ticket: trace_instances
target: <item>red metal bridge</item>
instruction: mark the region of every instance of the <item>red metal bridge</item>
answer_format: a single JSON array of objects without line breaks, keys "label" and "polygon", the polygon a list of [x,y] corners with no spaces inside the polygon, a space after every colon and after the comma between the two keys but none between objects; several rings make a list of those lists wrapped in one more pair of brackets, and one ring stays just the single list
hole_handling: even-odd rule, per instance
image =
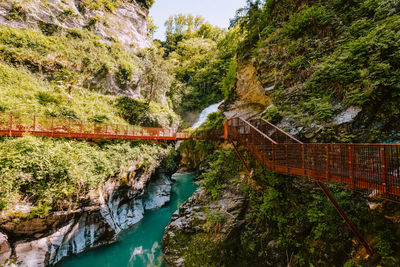
[{"label": "red metal bridge", "polygon": [[[0,136],[20,137],[27,133],[34,136],[41,136],[65,138],[104,139],[149,140],[229,140],[236,147],[234,142],[239,143],[251,152],[264,165],[275,172],[313,179],[321,188],[351,229],[364,245],[368,252],[373,253],[371,249],[348,218],[324,184],[329,183],[345,187],[351,190],[365,193],[369,196],[375,196],[391,201],[400,202],[400,144],[379,144],[303,143],[269,122],[261,119],[247,121],[240,118],[233,118],[226,121],[224,129],[209,131],[198,131],[190,135],[172,128],[153,128],[80,121],[71,119],[49,117],[33,115],[25,115],[0,112]],[[246,162],[242,160],[246,167]]]},{"label": "red metal bridge", "polygon": [[103,123],[83,121],[65,118],[52,117],[36,115],[22,114],[17,114],[0,112],[0,136],[20,137],[27,133],[34,136],[85,139],[113,139],[136,140],[182,140],[190,138],[186,132],[177,132],[177,130],[172,128],[153,128],[128,125]]},{"label": "red metal bridge", "polygon": [[367,193],[371,196],[378,196],[393,201],[400,202],[400,144],[362,144],[326,143],[303,143],[293,137],[267,121],[260,119],[249,122],[239,118],[233,118],[226,122],[227,131],[225,135],[229,139],[238,141],[249,150],[267,167],[277,172],[319,180],[324,182],[345,185],[350,190]]},{"label": "red metal bridge", "polygon": [[233,118],[226,121],[224,130],[202,131],[191,134],[180,132],[172,128],[154,128],[80,121],[69,119],[24,114],[0,113],[0,136],[20,137],[27,133],[34,136],[41,136],[65,138],[102,139],[147,140],[223,140],[237,141],[258,158],[263,165],[276,172],[293,175],[344,185],[349,189],[368,193],[372,196],[379,196],[388,200],[400,202],[400,144],[344,144],[303,143],[274,125],[262,119],[247,121],[240,118]]}]

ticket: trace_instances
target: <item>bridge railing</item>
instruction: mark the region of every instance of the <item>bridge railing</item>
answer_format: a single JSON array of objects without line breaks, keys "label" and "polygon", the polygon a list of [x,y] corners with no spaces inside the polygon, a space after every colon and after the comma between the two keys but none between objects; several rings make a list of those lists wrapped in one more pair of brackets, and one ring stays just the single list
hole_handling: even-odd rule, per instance
[{"label": "bridge railing", "polygon": [[240,118],[233,118],[227,121],[227,135],[229,139],[234,140],[238,140],[241,144],[245,146],[255,155],[267,166],[271,166],[274,161],[274,145],[277,143],[250,123]]},{"label": "bridge railing", "polygon": [[278,143],[303,143],[298,140],[281,129],[273,124],[263,119],[254,119],[249,121],[249,123],[253,125],[262,132],[266,134],[269,137]]},{"label": "bridge railing", "polygon": [[209,129],[207,130],[197,130],[191,133],[190,133],[189,137],[190,139],[201,140],[214,140],[212,141],[224,140],[224,129]]},{"label": "bridge railing", "polygon": [[[288,142],[278,142],[260,130],[260,125],[267,125],[260,123],[255,126],[244,120],[238,118],[234,118],[227,121],[227,133],[228,139],[237,140],[258,158],[264,165],[277,172],[322,180],[331,183],[335,182],[346,184],[349,189],[383,197],[390,200],[400,202],[400,144],[319,144],[317,143],[305,144],[296,141],[293,138],[285,137]],[[283,135],[274,133],[275,136],[283,137]]]},{"label": "bridge railing", "polygon": [[21,136],[25,133],[29,133],[36,136],[64,137],[81,138],[106,138],[129,139],[176,139],[177,132],[176,129],[170,128],[156,128],[117,124],[102,123],[96,122],[83,121],[67,118],[51,117],[38,115],[22,114],[17,114],[0,112],[0,135],[7,136]]}]

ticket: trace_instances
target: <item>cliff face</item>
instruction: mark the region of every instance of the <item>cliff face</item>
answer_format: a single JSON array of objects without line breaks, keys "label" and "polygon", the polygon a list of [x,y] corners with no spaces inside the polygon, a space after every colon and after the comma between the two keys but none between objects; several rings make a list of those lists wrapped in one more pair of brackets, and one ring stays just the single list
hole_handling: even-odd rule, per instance
[{"label": "cliff face", "polygon": [[80,253],[90,249],[115,242],[118,235],[121,231],[127,230],[143,218],[145,210],[159,208],[170,200],[171,183],[169,178],[162,173],[153,174],[160,162],[156,162],[142,172],[137,173],[136,166],[132,165],[126,173],[122,174],[126,179],[127,183],[122,185],[115,180],[108,181],[97,192],[91,192],[86,204],[77,210],[55,213],[45,218],[40,218],[19,222],[3,219],[0,228],[3,232],[0,236],[0,264],[4,263],[8,258],[10,262],[15,262],[14,266],[47,266],[55,264],[65,257]]},{"label": "cliff face", "polygon": [[30,1],[0,1],[0,43],[3,52],[1,58],[5,63],[17,67],[23,67],[34,74],[51,82],[55,82],[66,87],[81,87],[102,93],[132,97],[137,97],[141,94],[139,82],[143,73],[142,64],[136,54],[141,49],[150,47],[151,41],[147,35],[147,20],[148,10],[140,6],[134,1],[122,1],[99,4],[95,1],[53,0],[45,1],[34,0]]},{"label": "cliff face", "polygon": [[271,104],[271,100],[266,93],[269,89],[263,87],[258,77],[257,70],[253,65],[251,61],[244,61],[239,63],[236,76],[237,81],[235,87],[236,100],[229,100],[221,106],[224,111],[224,115],[228,118],[237,117],[241,117],[247,119],[256,116],[260,116],[263,111]]},{"label": "cliff face", "polygon": [[148,10],[139,6],[134,2],[123,2],[114,8],[100,7],[85,5],[84,1],[66,0],[53,0],[47,1],[33,0],[31,1],[3,1],[0,4],[0,24],[15,28],[30,28],[40,30],[50,34],[54,31],[61,29],[81,29],[85,28],[90,29],[104,40],[109,41],[113,40],[118,42],[128,48],[133,48],[138,49],[147,47],[151,44],[147,36],[147,20]]}]

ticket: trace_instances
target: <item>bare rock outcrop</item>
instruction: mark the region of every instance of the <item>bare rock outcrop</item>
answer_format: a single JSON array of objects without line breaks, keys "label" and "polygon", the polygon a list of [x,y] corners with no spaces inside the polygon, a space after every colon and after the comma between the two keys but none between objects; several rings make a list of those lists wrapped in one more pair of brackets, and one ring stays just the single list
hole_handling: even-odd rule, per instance
[{"label": "bare rock outcrop", "polygon": [[237,117],[241,117],[245,119],[252,118],[260,115],[271,102],[270,98],[267,96],[266,91],[259,80],[256,68],[249,62],[240,62],[238,65],[236,88],[235,91],[238,98],[232,103],[224,103],[221,107],[224,111],[224,115],[228,118]]},{"label": "bare rock outcrop", "polygon": [[22,4],[16,4],[15,1],[2,1],[0,4],[0,24],[15,28],[31,28],[46,31],[57,29],[90,28],[104,40],[115,40],[126,47],[138,49],[147,47],[151,44],[147,34],[147,20],[148,10],[139,6],[135,1],[124,1],[113,10],[89,8],[84,5],[83,1],[67,0],[49,0],[47,1],[35,0],[26,1]]}]

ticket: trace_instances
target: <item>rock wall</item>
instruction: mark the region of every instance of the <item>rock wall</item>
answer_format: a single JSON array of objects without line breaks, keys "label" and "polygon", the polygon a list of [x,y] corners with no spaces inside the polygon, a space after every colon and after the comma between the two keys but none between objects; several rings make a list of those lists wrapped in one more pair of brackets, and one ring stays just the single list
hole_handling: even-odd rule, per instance
[{"label": "rock wall", "polygon": [[[0,1],[0,25],[5,27],[35,30],[47,36],[67,34],[70,29],[86,29],[98,36],[101,41],[112,46],[121,47],[128,53],[133,55],[141,49],[151,47],[151,41],[147,33],[147,22],[148,10],[140,6],[134,1],[120,1],[119,5],[110,2],[109,5],[115,5],[112,10],[99,4],[95,5],[95,1],[71,0],[49,0],[45,1],[33,0],[7,1]],[[84,68],[79,64],[71,64],[64,62],[59,64],[54,55],[47,51],[43,58],[48,58],[50,63],[54,60],[53,64],[43,64],[30,59],[15,63],[24,66],[34,74],[50,80],[58,79],[59,72],[66,68],[70,72],[76,72],[78,76],[76,85],[98,92],[135,98],[140,95],[139,81],[142,70],[136,69],[129,81],[123,81],[127,84],[121,84],[115,68],[103,72],[99,69],[90,73],[82,73]],[[124,58],[133,66],[136,62],[131,59]],[[85,58],[86,54],[81,56]]]},{"label": "rock wall", "polygon": [[8,221],[0,224],[0,229],[5,233],[0,233],[0,264],[4,264],[8,259],[12,266],[49,266],[55,264],[65,257],[80,253],[87,250],[115,242],[119,233],[130,228],[143,218],[145,210],[158,208],[170,201],[171,182],[169,177],[162,173],[153,174],[159,163],[154,164],[141,173],[137,172],[135,164],[124,174],[127,178],[128,183],[122,185],[113,180],[106,182],[98,192],[91,192],[89,203],[79,210],[64,212],[59,212],[42,219],[38,218],[21,223]]},{"label": "rock wall", "polygon": [[246,119],[254,117],[262,113],[265,109],[265,108],[271,104],[271,101],[267,94],[269,88],[265,89],[262,85],[258,78],[256,69],[251,62],[239,62],[238,66],[237,75],[237,80],[235,88],[236,96],[235,101],[228,101],[220,106],[224,111],[224,115],[228,118],[237,117],[241,117]]},{"label": "rock wall", "polygon": [[144,48],[150,46],[150,41],[147,35],[147,20],[148,10],[133,2],[124,1],[112,11],[105,8],[99,9],[91,9],[84,6],[81,1],[73,0],[49,0],[45,1],[37,0],[32,0],[28,1],[2,1],[0,4],[0,24],[16,28],[32,28],[40,30],[59,28],[63,29],[84,28],[90,28],[104,40],[115,40],[128,48]]}]

